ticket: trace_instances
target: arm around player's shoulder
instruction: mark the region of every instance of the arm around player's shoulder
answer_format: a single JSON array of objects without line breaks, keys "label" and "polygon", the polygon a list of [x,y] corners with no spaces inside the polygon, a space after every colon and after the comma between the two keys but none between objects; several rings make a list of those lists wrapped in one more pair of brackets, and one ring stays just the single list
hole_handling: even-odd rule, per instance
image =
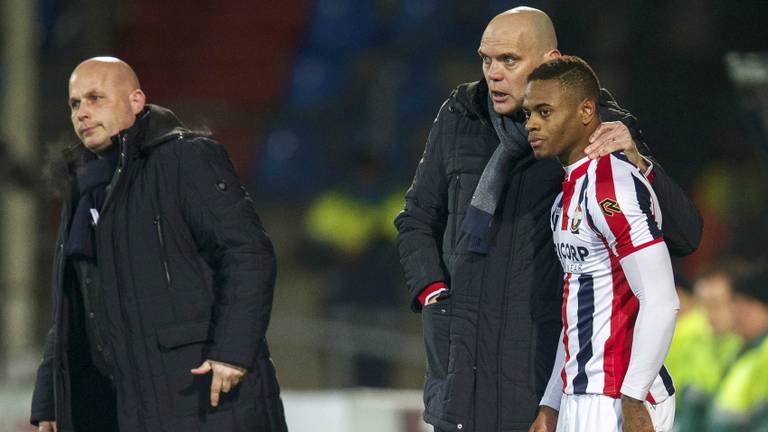
[{"label": "arm around player's shoulder", "polygon": [[656,196],[647,179],[619,152],[600,158],[593,162],[590,170],[593,180],[589,191],[588,210],[592,222],[597,230],[603,237],[613,253],[620,258],[648,245],[663,241],[663,235],[661,230],[662,216]]}]

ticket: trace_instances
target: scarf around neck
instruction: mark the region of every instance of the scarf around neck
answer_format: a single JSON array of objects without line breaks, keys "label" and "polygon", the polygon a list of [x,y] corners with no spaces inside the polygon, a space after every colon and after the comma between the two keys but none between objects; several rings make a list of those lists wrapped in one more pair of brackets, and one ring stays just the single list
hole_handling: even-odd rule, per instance
[{"label": "scarf around neck", "polygon": [[76,172],[78,187],[80,194],[73,216],[65,246],[64,252],[67,257],[76,256],[91,260],[96,260],[96,252],[94,228],[98,222],[98,217],[106,197],[106,189],[111,180],[117,164],[117,151],[113,145],[99,158],[88,150],[84,157],[84,163]]},{"label": "scarf around neck", "polygon": [[493,107],[493,103],[489,93],[487,100],[488,110],[492,123],[500,142],[483,170],[462,223],[462,229],[469,237],[467,249],[472,252],[483,254],[487,254],[490,244],[490,237],[494,216],[502,194],[513,161],[520,159],[531,151],[524,122],[496,113]]}]

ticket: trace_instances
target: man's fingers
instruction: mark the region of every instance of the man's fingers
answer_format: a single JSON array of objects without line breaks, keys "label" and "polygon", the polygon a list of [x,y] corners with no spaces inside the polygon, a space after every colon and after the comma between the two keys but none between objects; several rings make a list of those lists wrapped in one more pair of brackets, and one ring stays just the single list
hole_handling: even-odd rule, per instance
[{"label": "man's fingers", "polygon": [[637,151],[630,134],[626,130],[618,129],[613,132],[601,135],[596,141],[586,147],[584,151],[586,155],[593,159],[618,151],[630,152]]},{"label": "man's fingers", "polygon": [[222,379],[219,375],[214,373],[213,379],[212,380],[210,398],[211,396],[211,406],[217,407],[219,403],[220,394],[222,387]]},{"label": "man's fingers", "polygon": [[607,123],[601,123],[597,128],[592,134],[589,139],[590,143],[595,141],[596,140],[602,135],[606,133],[609,133],[612,129],[611,125]]},{"label": "man's fingers", "polygon": [[604,135],[613,132],[617,125],[612,122],[607,122],[605,123],[601,123],[598,127],[592,134],[589,139],[589,143],[593,143]]},{"label": "man's fingers", "polygon": [[191,373],[195,375],[202,375],[206,374],[211,371],[212,367],[210,363],[211,362],[205,361],[202,365],[197,368],[193,369],[191,369]]},{"label": "man's fingers", "polygon": [[[623,142],[628,139],[631,143],[631,135],[628,128],[621,122],[615,121],[602,123],[589,138],[590,145],[585,148],[585,153],[591,157],[591,153],[598,151],[603,155],[620,149],[625,150],[628,146],[629,142]],[[601,148],[608,144],[611,148],[610,150]]]},{"label": "man's fingers", "polygon": [[595,130],[589,138],[589,143],[592,144],[599,140],[602,136],[610,131],[607,130],[599,127],[599,128]]},{"label": "man's fingers", "polygon": [[245,374],[245,369],[224,363],[210,360],[207,360],[199,367],[190,371],[196,375],[201,375],[212,371],[212,378],[210,396],[211,406],[216,407],[219,405],[221,393],[229,393],[241,380]]},{"label": "man's fingers", "polygon": [[235,378],[232,377],[222,378],[221,392],[224,393],[229,393],[231,389],[235,384]]},{"label": "man's fingers", "polygon": [[243,373],[239,371],[228,370],[224,376],[223,374],[222,385],[222,393],[228,393],[236,386],[241,382],[244,377]]},{"label": "man's fingers", "polygon": [[602,139],[592,144],[591,144],[584,149],[584,153],[593,159],[600,156],[602,152],[606,149],[606,143]]},{"label": "man's fingers", "polygon": [[44,421],[43,421],[39,423],[38,428],[38,432],[57,432],[57,427],[56,422]]},{"label": "man's fingers", "polygon": [[584,150],[587,155],[592,155],[590,154],[596,153],[603,149],[607,145],[615,142],[616,138],[616,134],[612,131],[607,131],[596,136],[592,136],[595,138],[590,138],[590,143]]},{"label": "man's fingers", "polygon": [[620,146],[616,144],[616,140],[615,137],[608,135],[603,135],[598,140],[586,147],[584,151],[586,155],[593,159],[611,153],[616,150],[620,148]]}]

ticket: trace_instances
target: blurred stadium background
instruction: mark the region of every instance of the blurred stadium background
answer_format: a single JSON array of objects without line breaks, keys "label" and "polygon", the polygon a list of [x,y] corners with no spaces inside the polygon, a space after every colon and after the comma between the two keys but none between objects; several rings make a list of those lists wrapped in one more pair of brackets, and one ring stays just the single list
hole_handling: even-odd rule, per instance
[{"label": "blurred stadium background", "polygon": [[693,196],[705,218],[705,236],[699,251],[679,264],[692,279],[722,258],[734,255],[765,258],[768,241],[768,61],[768,2],[700,0],[544,2],[438,0],[3,0],[0,4],[0,258],[0,431],[29,430],[26,424],[32,382],[44,336],[51,322],[50,265],[60,204],[47,193],[40,174],[48,147],[73,139],[66,102],[68,73],[86,57],[109,54],[121,57],[135,68],[150,102],[171,108],[191,127],[209,129],[228,150],[242,178],[253,195],[278,252],[279,274],[269,338],[284,394],[289,425],[293,431],[380,431],[422,431],[420,392],[424,369],[419,317],[409,312],[391,222],[401,205],[436,110],[455,85],[482,77],[476,50],[487,20],[501,11],[523,4],[545,9],[555,21],[561,52],[585,57],[621,104],[637,115],[654,155]]}]

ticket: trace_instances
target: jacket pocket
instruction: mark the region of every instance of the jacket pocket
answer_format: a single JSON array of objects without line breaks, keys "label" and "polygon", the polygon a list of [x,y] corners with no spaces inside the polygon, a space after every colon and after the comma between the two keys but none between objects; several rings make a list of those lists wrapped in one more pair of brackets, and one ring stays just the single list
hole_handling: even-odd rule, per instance
[{"label": "jacket pocket", "polygon": [[[212,378],[212,373],[201,375],[194,375],[189,371],[201,365],[205,358],[207,345],[211,340],[209,333],[210,321],[202,321],[185,323],[157,329],[156,334],[162,360],[169,401],[167,405],[174,415],[184,416],[211,410],[210,403],[210,389]],[[237,393],[240,386],[236,386],[234,391],[227,394],[222,394],[219,411],[226,407],[228,399]]]},{"label": "jacket pocket", "polygon": [[164,237],[163,226],[162,220],[160,216],[156,215],[153,220],[155,227],[161,259],[161,270],[164,276],[166,284],[168,289],[170,289],[172,281],[171,278],[168,261],[168,255]]},{"label": "jacket pocket", "polygon": [[161,328],[156,331],[158,342],[162,348],[171,349],[190,344],[210,341],[209,333],[210,321],[206,320]]},{"label": "jacket pocket", "polygon": [[446,377],[449,362],[451,309],[450,298],[445,298],[435,303],[424,307],[422,313],[423,336],[424,336],[427,361],[427,370],[429,375],[434,378],[441,379]]}]

